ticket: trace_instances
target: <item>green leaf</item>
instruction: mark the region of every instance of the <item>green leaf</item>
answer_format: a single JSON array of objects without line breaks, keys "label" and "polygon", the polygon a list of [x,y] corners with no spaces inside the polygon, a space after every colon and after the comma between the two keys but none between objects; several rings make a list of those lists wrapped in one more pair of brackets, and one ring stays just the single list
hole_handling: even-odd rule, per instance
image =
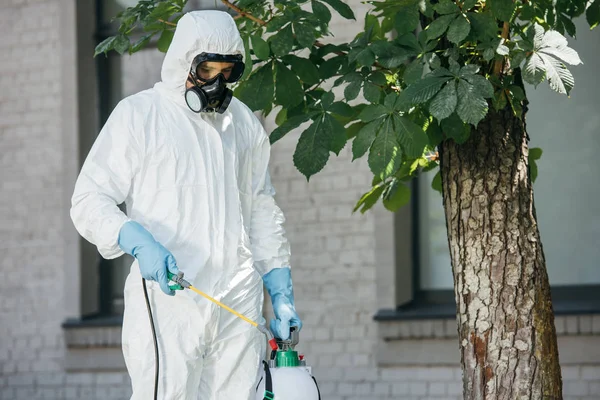
[{"label": "green leaf", "polygon": [[528,58],[524,67],[523,73],[523,77],[524,81],[531,84],[535,86],[544,81],[546,73],[546,70],[543,59],[541,58],[539,54],[533,53]]},{"label": "green leaf", "polygon": [[383,199],[383,203],[385,208],[390,211],[395,212],[399,210],[403,206],[409,203],[411,198],[411,192],[409,188],[405,185],[401,183],[397,180],[394,180],[386,194]]},{"label": "green leaf", "polygon": [[250,37],[250,38],[254,52],[257,58],[264,60],[268,60],[270,55],[270,51],[269,44],[259,35],[254,35]]},{"label": "green leaf", "polygon": [[465,123],[469,123],[475,126],[485,117],[488,111],[488,105],[486,101],[477,91],[473,85],[463,80],[459,80],[457,90],[458,98],[459,100],[457,108],[457,113]]},{"label": "green leaf", "polygon": [[242,36],[245,51],[244,56],[244,62],[245,68],[241,78],[240,79],[241,82],[245,82],[252,72],[253,68],[253,61],[251,56],[250,45],[250,40],[249,36]]},{"label": "green leaf", "polygon": [[377,119],[389,114],[389,110],[381,104],[376,104],[374,105],[369,105],[362,110],[358,117],[361,121],[365,122],[369,122]]},{"label": "green leaf", "polygon": [[513,98],[520,101],[525,99],[526,95],[523,89],[520,87],[516,85],[510,85],[508,89],[509,89]]},{"label": "green leaf", "polygon": [[440,0],[439,3],[434,6],[434,8],[438,13],[442,15],[449,14],[457,14],[460,10],[456,3],[452,1],[448,0]]},{"label": "green leaf", "polygon": [[350,117],[354,114],[354,110],[347,103],[340,101],[332,103],[328,108],[327,111],[341,116],[344,117]]},{"label": "green leaf", "polygon": [[[568,64],[574,65],[578,65],[583,64],[577,52],[565,45],[564,46],[548,47],[541,48],[538,53],[544,58],[544,62],[545,60],[544,56],[549,56],[549,58],[554,58]],[[553,32],[557,34],[559,32]]]},{"label": "green leaf", "polygon": [[489,98],[493,97],[494,93],[494,89],[492,84],[487,79],[480,75],[476,74],[472,75],[468,75],[463,78],[468,82],[474,87],[475,93],[485,98]]},{"label": "green leaf", "polygon": [[590,29],[594,29],[596,27],[600,24],[600,0],[594,0],[588,7],[586,11],[586,19],[589,25],[590,25]]},{"label": "green leaf", "polygon": [[411,53],[401,47],[397,46],[390,42],[382,40],[383,41],[374,42],[371,46],[372,51],[378,56],[378,60],[380,64],[386,68],[396,68],[407,60],[411,58]]},{"label": "green leaf", "polygon": [[421,60],[416,59],[410,63],[407,67],[404,73],[403,78],[405,82],[409,85],[414,83],[422,78],[424,70],[424,65]]},{"label": "green leaf", "polygon": [[574,77],[562,62],[554,58],[548,57],[544,57],[544,60],[546,68],[546,76],[552,89],[559,93],[568,95],[574,86]]},{"label": "green leaf", "polygon": [[364,81],[363,92],[364,98],[371,103],[379,103],[381,96],[381,87],[377,85],[367,81],[365,83]]},{"label": "green leaf", "polygon": [[284,108],[281,108],[279,112],[277,114],[275,120],[276,125],[279,126],[283,124],[287,119],[288,118],[287,113],[288,109]]},{"label": "green leaf", "polygon": [[382,39],[383,37],[381,32],[381,28],[378,17],[368,12],[366,13],[365,18],[364,31],[366,32],[370,31],[371,39]]},{"label": "green leaf", "polygon": [[451,77],[427,77],[426,77],[408,86],[405,90],[401,92],[401,96],[406,103],[413,104],[419,104],[427,101],[433,97],[434,95],[438,93],[444,83],[451,79]]},{"label": "green leaf", "polygon": [[[457,61],[453,60],[455,59],[450,58],[448,61],[449,63],[449,67],[450,75],[458,76],[460,72],[460,66]],[[444,72],[444,75],[448,75],[442,69],[439,69],[433,72],[437,75],[443,72]]]},{"label": "green leaf", "polygon": [[453,139],[456,143],[461,144],[467,141],[471,135],[471,129],[470,125],[464,123],[456,113],[455,113],[442,121],[442,130],[448,139]]},{"label": "green leaf", "polygon": [[488,0],[493,16],[502,21],[510,21],[514,13],[516,7],[516,3],[512,0]]},{"label": "green leaf", "polygon": [[146,46],[150,41],[154,33],[150,33],[145,35],[133,44],[129,49],[129,53],[132,54],[137,52]]},{"label": "green leaf", "polygon": [[461,15],[459,15],[449,26],[447,34],[447,37],[449,41],[456,44],[460,44],[468,35],[470,31],[471,27],[470,23],[466,18]]},{"label": "green leaf", "polygon": [[507,106],[508,102],[506,95],[503,89],[502,89],[495,92],[492,101],[494,108],[498,111],[502,110]]},{"label": "green leaf", "polygon": [[338,56],[340,57],[334,57],[329,59],[322,63],[319,67],[319,75],[321,79],[326,79],[330,78],[336,74],[340,68],[345,57]]},{"label": "green leaf", "polygon": [[453,15],[444,15],[439,17],[432,22],[427,28],[425,32],[427,33],[427,38],[430,40],[437,38],[444,34],[448,28],[451,22],[456,19],[456,15],[452,14]]},{"label": "green leaf", "polygon": [[353,81],[344,88],[344,96],[347,101],[350,101],[355,99],[358,95],[360,91],[362,85],[362,81]]},{"label": "green leaf", "polygon": [[474,7],[477,3],[477,0],[465,0],[463,3],[462,10],[465,11],[469,10]]},{"label": "green leaf", "polygon": [[172,41],[174,35],[174,31],[169,30],[165,29],[158,40],[157,45],[158,50],[164,53],[166,53]]},{"label": "green leaf", "polygon": [[430,0],[425,0],[427,1],[419,1],[418,3],[420,12],[425,16],[430,19],[433,19],[435,11],[433,6]]},{"label": "green leaf", "polygon": [[494,17],[488,12],[480,13],[476,13],[470,12],[467,14],[471,25],[471,38],[481,41],[485,41],[487,39],[494,39],[498,37],[499,28]]},{"label": "green leaf", "polygon": [[304,91],[300,82],[296,74],[291,71],[281,62],[277,62],[276,67],[276,103],[286,108],[291,108],[301,103],[304,99]]},{"label": "green leaf", "polygon": [[529,160],[539,160],[541,157],[543,153],[542,149],[540,148],[530,148],[529,151]]},{"label": "green leaf", "polygon": [[382,124],[382,120],[377,119],[365,125],[358,132],[352,143],[353,161],[363,156],[371,146],[377,135],[377,133]]},{"label": "green leaf", "polygon": [[401,164],[402,160],[402,150],[398,141],[391,122],[391,118],[386,118],[377,136],[371,146],[368,158],[368,163],[373,174],[378,176],[383,180],[391,176],[397,171]]},{"label": "green leaf", "polygon": [[319,1],[313,0],[311,3],[312,8],[313,12],[318,19],[324,24],[328,24],[330,22],[331,18],[331,13],[327,7]]},{"label": "green leaf", "polygon": [[385,188],[385,185],[379,185],[374,187],[368,192],[363,195],[357,203],[353,211],[354,212],[360,209],[363,214],[375,205],[381,196]]},{"label": "green leaf", "polygon": [[328,149],[333,152],[337,155],[339,155],[340,151],[344,148],[347,141],[346,132],[344,126],[337,121],[334,117],[329,114],[325,114],[323,117],[322,132],[328,132],[325,134],[331,138]]},{"label": "green leaf", "polygon": [[417,8],[413,6],[411,8],[410,6],[403,9],[395,15],[394,22],[394,27],[398,36],[408,33],[413,32],[419,22],[419,12]]},{"label": "green leaf", "polygon": [[327,111],[333,103],[335,99],[335,96],[333,92],[329,91],[328,92],[324,92],[322,96],[321,97],[321,105],[324,111]]},{"label": "green leaf", "polygon": [[440,121],[450,116],[455,111],[458,101],[456,87],[456,82],[452,80],[448,82],[434,98],[429,105],[429,111],[434,117]]},{"label": "green leaf", "polygon": [[305,58],[302,58],[295,55],[289,55],[282,57],[282,61],[283,61],[291,66],[293,72],[296,73],[303,83],[305,83],[309,85],[313,85],[319,82],[319,72],[317,68],[313,62]]},{"label": "green leaf", "polygon": [[274,55],[281,57],[287,54],[291,51],[293,47],[294,39],[292,29],[292,25],[290,24],[285,27],[286,28],[281,29],[278,33],[273,36],[269,38],[271,45],[271,49]]},{"label": "green leaf", "polygon": [[394,111],[398,111],[401,107],[401,99],[399,95],[395,92],[390,92],[392,93],[387,94],[384,100],[384,106],[388,109],[388,113],[393,113]]},{"label": "green leaf", "polygon": [[[355,59],[359,65],[369,67],[375,63],[375,56],[373,52],[370,48],[366,48],[362,49],[356,49],[357,51]],[[354,50],[348,54],[348,58],[349,62],[353,62],[351,54],[355,51]]]},{"label": "green leaf", "polygon": [[[130,42],[128,37],[125,35],[121,34],[116,37],[116,38],[113,44],[114,44],[114,50],[121,55],[122,55],[128,50],[130,46]],[[168,36],[169,35],[164,33],[168,31],[163,31],[161,38],[164,36]],[[160,40],[159,38],[159,42],[160,44]],[[168,45],[167,43],[167,47],[168,49]]]},{"label": "green leaf", "polygon": [[346,136],[348,140],[353,139],[357,136],[358,132],[365,126],[365,124],[361,122],[356,122],[347,127],[346,128]]},{"label": "green leaf", "polygon": [[310,119],[309,115],[305,114],[301,115],[295,116],[288,119],[282,124],[277,128],[272,131],[269,137],[271,144],[275,143],[277,141],[282,138],[288,133]]},{"label": "green leaf", "polygon": [[537,163],[536,161],[540,159],[542,155],[542,149],[540,148],[530,148],[529,151],[529,158],[528,156],[530,175],[532,183],[533,181],[534,183],[537,178],[538,174],[538,170]]},{"label": "green leaf", "polygon": [[571,65],[578,65],[582,63],[581,59],[576,51],[568,46],[568,42],[566,38],[556,31],[546,31],[540,44],[533,49],[545,54],[549,55]]},{"label": "green leaf", "polygon": [[397,133],[398,139],[408,157],[415,158],[420,157],[423,153],[424,148],[428,145],[429,141],[428,137],[421,127],[405,116],[401,116],[394,114],[393,120]]},{"label": "green leaf", "polygon": [[432,122],[428,124],[427,128],[426,133],[429,139],[429,145],[432,147],[438,146],[444,139],[444,137],[441,129],[440,126],[432,121]]},{"label": "green leaf", "polygon": [[299,23],[295,23],[293,24],[295,35],[296,33],[296,38],[299,44],[303,47],[308,47],[308,48],[312,47],[316,39],[316,34],[315,29],[311,26],[307,24]]},{"label": "green leaf", "polygon": [[272,104],[274,91],[273,72],[273,64],[270,62],[255,71],[249,78],[247,81],[241,83],[238,89],[239,91],[238,97],[243,102],[253,111],[261,110],[266,108]]},{"label": "green leaf", "polygon": [[117,36],[112,36],[107,38],[97,45],[95,49],[94,56],[95,57],[103,53],[106,55],[109,51],[113,49],[115,40],[117,39]]},{"label": "green leaf", "polygon": [[330,135],[332,133],[322,128],[323,126],[323,115],[321,115],[302,133],[298,142],[293,158],[294,166],[309,180],[311,176],[321,171],[328,161],[330,154],[329,148],[331,144],[332,139]]},{"label": "green leaf", "polygon": [[474,64],[467,64],[460,68],[460,72],[458,74],[459,77],[464,78],[475,74],[479,71],[480,67],[478,65]]},{"label": "green leaf", "polygon": [[510,50],[509,47],[503,44],[504,40],[502,38],[496,47],[495,53],[496,53],[502,56],[507,56],[510,54]]},{"label": "green leaf", "polygon": [[[418,55],[422,52],[421,46],[417,40],[417,38],[413,33],[409,33],[398,37],[395,42],[402,47],[407,50],[413,55]],[[423,30],[420,34],[424,34]]]},{"label": "green leaf", "polygon": [[347,19],[356,19],[352,10],[348,5],[340,0],[322,0],[327,3],[343,17]]},{"label": "green leaf", "polygon": [[544,28],[536,24],[528,31],[528,36],[533,42],[533,51],[526,61],[523,79],[527,82],[536,85],[547,78],[551,88],[560,93],[568,95],[574,84],[574,77],[562,62],[574,65],[579,65],[581,61],[576,51],[568,47],[568,42],[561,34],[555,31],[544,31]]},{"label": "green leaf", "polygon": [[431,186],[432,188],[433,189],[437,191],[441,194],[443,189],[442,188],[441,172],[439,171],[438,171],[432,180]]},{"label": "green leaf", "polygon": [[287,16],[283,15],[272,18],[267,24],[267,32],[279,32],[290,20]]},{"label": "green leaf", "polygon": [[486,48],[483,53],[483,56],[484,60],[489,62],[490,61],[495,57],[495,52],[493,48]]},{"label": "green leaf", "polygon": [[387,84],[387,80],[386,75],[381,72],[377,71],[368,76],[368,81],[378,85],[383,86]]}]

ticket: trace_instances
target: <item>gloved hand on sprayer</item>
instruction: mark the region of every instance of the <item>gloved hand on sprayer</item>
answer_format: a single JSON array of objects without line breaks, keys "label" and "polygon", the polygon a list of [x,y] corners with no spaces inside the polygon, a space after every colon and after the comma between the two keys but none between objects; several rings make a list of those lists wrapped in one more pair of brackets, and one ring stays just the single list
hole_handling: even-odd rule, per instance
[{"label": "gloved hand on sprayer", "polygon": [[136,258],[138,262],[141,274],[144,279],[157,282],[164,293],[173,296],[175,292],[169,288],[167,273],[168,271],[176,275],[179,271],[177,267],[175,258],[167,249],[155,240],[151,233],[135,221],[129,221],[120,229],[118,241],[119,245],[124,252]]},{"label": "gloved hand on sprayer", "polygon": [[289,268],[284,267],[273,270],[263,276],[263,281],[268,292],[271,298],[274,313],[276,318],[271,321],[270,328],[274,335],[283,340],[287,340],[289,336],[290,326],[297,326],[299,332],[302,327],[302,323],[295,309],[292,280],[291,279],[291,272]]},{"label": "gloved hand on sprayer", "polygon": [[[122,226],[119,235],[119,245],[124,251],[137,259],[142,277],[147,280],[156,281],[165,294],[174,295],[174,291],[169,288],[167,272],[177,275],[179,271],[174,256],[164,247],[154,239],[150,232],[134,221],[129,221]],[[274,335],[281,339],[286,340],[289,336],[290,326],[296,326],[300,331],[302,323],[295,309],[290,268],[275,268],[263,276],[263,281],[272,301],[273,309],[276,318],[271,321],[270,328]]]}]

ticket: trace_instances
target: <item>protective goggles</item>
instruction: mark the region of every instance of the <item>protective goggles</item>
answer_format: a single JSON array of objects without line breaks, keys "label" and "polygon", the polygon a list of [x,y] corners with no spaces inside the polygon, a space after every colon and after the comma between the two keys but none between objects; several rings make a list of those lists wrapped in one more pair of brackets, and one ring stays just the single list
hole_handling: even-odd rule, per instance
[{"label": "protective goggles", "polygon": [[190,72],[195,79],[199,79],[197,75],[197,69],[201,63],[208,61],[234,63],[233,68],[231,73],[229,77],[226,81],[228,83],[233,83],[238,81],[242,76],[244,72],[245,66],[242,55],[224,55],[213,53],[205,53],[203,52],[195,57],[192,63]]}]

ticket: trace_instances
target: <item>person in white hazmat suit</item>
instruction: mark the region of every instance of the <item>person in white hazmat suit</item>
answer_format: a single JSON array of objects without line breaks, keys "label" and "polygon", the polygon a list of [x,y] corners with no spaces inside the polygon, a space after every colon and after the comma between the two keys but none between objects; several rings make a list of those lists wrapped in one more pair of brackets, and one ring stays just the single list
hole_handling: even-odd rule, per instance
[{"label": "person in white hazmat suit", "polygon": [[[152,399],[154,387],[154,347],[142,286],[142,276],[146,279],[159,344],[160,362],[159,399],[253,400],[266,345],[265,337],[253,326],[189,291],[174,293],[168,288],[167,271],[182,272],[191,284],[253,320],[262,322],[263,283],[270,294],[276,319],[270,322],[276,336],[286,340],[290,325],[302,328],[295,309],[289,263],[290,251],[283,227],[284,215],[273,199],[274,193],[267,170],[270,153],[269,138],[253,113],[226,88],[225,83],[237,80],[242,76],[244,47],[233,18],[226,13],[217,11],[196,11],[185,14],[179,21],[161,70],[161,81],[152,88],[123,99],[115,108],[96,140],[80,172],[72,199],[71,217],[78,232],[95,245],[104,258],[111,259],[127,253],[135,257],[125,284],[122,347],[133,390],[132,400]],[[117,207],[122,202],[126,204],[127,216]]]}]

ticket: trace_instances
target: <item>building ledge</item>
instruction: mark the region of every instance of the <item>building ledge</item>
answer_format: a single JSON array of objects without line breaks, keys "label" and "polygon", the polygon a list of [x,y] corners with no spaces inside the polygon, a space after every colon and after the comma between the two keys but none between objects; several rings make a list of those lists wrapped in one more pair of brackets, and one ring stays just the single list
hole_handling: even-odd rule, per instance
[{"label": "building ledge", "polygon": [[109,317],[97,317],[77,319],[68,319],[62,325],[66,346],[65,369],[72,372],[93,371],[126,371],[125,364],[121,348],[122,316],[111,316]]}]

